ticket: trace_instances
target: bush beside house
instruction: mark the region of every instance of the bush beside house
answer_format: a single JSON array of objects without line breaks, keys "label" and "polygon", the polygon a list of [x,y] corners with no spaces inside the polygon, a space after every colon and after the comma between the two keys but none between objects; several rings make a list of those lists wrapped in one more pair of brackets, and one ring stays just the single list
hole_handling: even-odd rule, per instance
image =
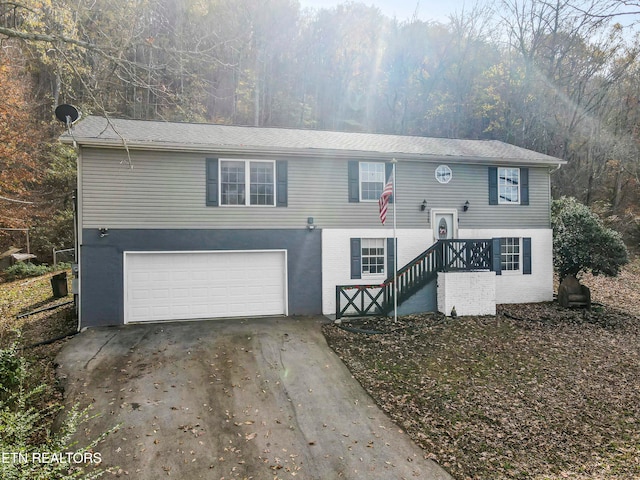
[{"label": "bush beside house", "polygon": [[586,206],[571,197],[563,197],[553,201],[551,211],[553,234],[553,243],[554,265],[559,275],[561,280],[568,276],[578,277],[581,273],[590,272],[595,275],[617,276],[622,266],[628,263],[629,258],[627,249],[619,233],[605,226],[601,220]]}]

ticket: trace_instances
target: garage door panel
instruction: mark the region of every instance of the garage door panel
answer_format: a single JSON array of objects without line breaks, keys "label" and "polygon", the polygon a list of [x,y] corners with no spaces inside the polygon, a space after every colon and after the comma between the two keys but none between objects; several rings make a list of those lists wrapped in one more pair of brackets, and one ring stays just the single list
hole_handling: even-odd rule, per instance
[{"label": "garage door panel", "polygon": [[208,277],[208,272],[205,270],[201,271],[193,271],[191,275],[193,280],[201,281],[205,283]]},{"label": "garage door panel", "polygon": [[170,314],[170,310],[169,307],[165,306],[159,306],[151,309],[151,317],[154,318],[161,318]]},{"label": "garage door panel", "polygon": [[138,288],[136,289],[132,289],[131,291],[131,295],[134,300],[145,300],[150,298],[150,291],[147,289],[142,289]]},{"label": "garage door panel", "polygon": [[[154,272],[149,276],[149,280],[151,284],[164,283],[170,280],[170,274],[167,272]],[[167,267],[165,268],[169,268],[171,267]]]},{"label": "garage door panel", "polygon": [[190,290],[187,288],[176,288],[173,292],[173,297],[176,298],[188,298],[189,296]]},{"label": "garage door panel", "polygon": [[159,253],[125,252],[125,322],[138,322],[187,319],[286,314],[286,255],[284,251],[248,251],[244,252],[165,252]]}]

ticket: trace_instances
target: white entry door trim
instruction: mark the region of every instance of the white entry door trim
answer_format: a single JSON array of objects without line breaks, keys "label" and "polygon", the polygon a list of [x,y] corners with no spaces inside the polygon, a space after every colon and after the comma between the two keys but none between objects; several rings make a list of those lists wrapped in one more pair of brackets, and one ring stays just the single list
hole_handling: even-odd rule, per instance
[{"label": "white entry door trim", "polygon": [[287,250],[269,250],[145,251],[123,251],[124,323],[130,323],[277,315],[288,315]]},{"label": "white entry door trim", "polygon": [[451,236],[448,238],[458,238],[458,209],[451,209],[437,208],[431,210],[431,220],[433,239],[434,244],[439,238],[439,231],[438,233],[440,217],[444,216],[451,216],[449,217],[452,221],[452,225]]}]

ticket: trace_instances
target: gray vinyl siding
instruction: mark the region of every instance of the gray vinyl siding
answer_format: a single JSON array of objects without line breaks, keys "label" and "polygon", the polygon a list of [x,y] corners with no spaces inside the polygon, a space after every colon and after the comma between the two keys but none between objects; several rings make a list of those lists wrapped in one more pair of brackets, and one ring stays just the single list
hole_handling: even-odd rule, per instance
[{"label": "gray vinyl siding", "polygon": [[[129,168],[124,150],[83,148],[81,157],[82,213],[82,227],[90,228],[305,228],[308,217],[313,217],[317,228],[382,228],[378,216],[378,202],[349,203],[347,161],[343,159],[319,158],[288,158],[288,207],[214,207],[206,205],[206,158],[219,157],[213,152],[208,154],[146,151],[131,151],[133,168]],[[437,163],[403,161],[398,163],[396,204],[399,228],[429,228],[430,208],[457,208],[459,212],[459,228],[549,228],[549,180],[548,167],[529,167],[529,185],[530,205],[488,205],[488,165],[458,164],[444,160]],[[434,177],[435,168],[441,163],[446,163],[452,168],[453,177],[449,184],[439,184]],[[427,199],[427,209],[421,213],[419,205]],[[466,200],[471,206],[466,213],[461,209]],[[393,218],[390,210],[386,229],[390,226]]]}]

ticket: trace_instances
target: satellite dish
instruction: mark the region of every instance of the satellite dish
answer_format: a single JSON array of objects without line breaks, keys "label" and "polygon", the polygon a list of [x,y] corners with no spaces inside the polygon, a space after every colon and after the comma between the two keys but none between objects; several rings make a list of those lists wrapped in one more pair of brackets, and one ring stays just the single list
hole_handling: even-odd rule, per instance
[{"label": "satellite dish", "polygon": [[66,125],[68,128],[79,119],[81,115],[79,111],[75,106],[68,104],[63,104],[56,107],[55,111],[55,115],[58,120]]}]

